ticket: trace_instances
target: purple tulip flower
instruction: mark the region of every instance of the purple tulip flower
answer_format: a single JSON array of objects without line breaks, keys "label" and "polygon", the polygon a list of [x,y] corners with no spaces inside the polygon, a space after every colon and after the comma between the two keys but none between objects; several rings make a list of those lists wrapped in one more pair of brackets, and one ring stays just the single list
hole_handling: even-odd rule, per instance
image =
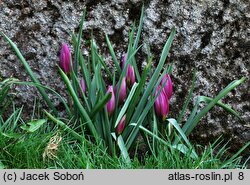
[{"label": "purple tulip flower", "polygon": [[67,44],[64,43],[62,46],[61,50],[60,51],[60,58],[59,56],[60,61],[59,64],[62,69],[66,75],[67,74],[70,72],[70,59],[71,57],[70,50]]},{"label": "purple tulip flower", "polygon": [[162,86],[165,82],[164,91],[165,92],[167,99],[168,97],[168,101],[171,97],[173,92],[173,86],[171,78],[169,74],[166,74],[163,78],[161,82],[161,84]]},{"label": "purple tulip flower", "polygon": [[128,85],[128,86],[132,87],[135,82],[135,74],[134,69],[129,63],[128,66],[126,77]]},{"label": "purple tulip flower", "polygon": [[[126,81],[129,87],[132,87],[135,82],[135,74],[133,66],[130,65],[132,64],[128,64],[128,66],[126,74]],[[125,66],[127,58],[127,54],[123,54],[121,64],[121,65],[122,70]]]},{"label": "purple tulip flower", "polygon": [[114,91],[112,86],[108,86],[107,93],[111,93],[112,97],[111,95],[111,98],[106,105],[107,111],[109,116],[111,116],[115,109],[115,96]]},{"label": "purple tulip flower", "polygon": [[120,121],[116,129],[116,133],[118,137],[123,131],[125,126],[126,116],[125,114]]},{"label": "purple tulip flower", "polygon": [[[123,77],[120,88],[119,97],[119,103],[123,103],[126,97],[126,81],[125,77]],[[118,87],[118,83],[115,88],[115,95],[117,93]]]},{"label": "purple tulip flower", "polygon": [[[168,100],[163,90],[163,88],[159,95],[156,99],[154,103],[154,106],[157,117],[163,121],[165,121],[166,118],[169,111],[169,105]],[[156,96],[158,93],[161,87],[162,86],[158,86],[154,95]]]}]

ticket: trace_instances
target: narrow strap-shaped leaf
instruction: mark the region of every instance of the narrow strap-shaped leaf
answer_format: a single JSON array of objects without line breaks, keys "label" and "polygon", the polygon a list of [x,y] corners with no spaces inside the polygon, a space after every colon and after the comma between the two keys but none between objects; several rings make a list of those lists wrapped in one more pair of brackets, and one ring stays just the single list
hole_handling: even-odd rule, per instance
[{"label": "narrow strap-shaped leaf", "polygon": [[96,96],[97,86],[95,78],[96,80],[96,76],[94,75],[92,80],[90,84],[91,86],[91,88],[89,90],[89,95],[88,93],[90,101],[92,106],[94,106],[96,103]]},{"label": "narrow strap-shaped leaf", "polygon": [[[134,68],[135,73],[136,77],[136,78],[139,82],[140,78],[140,75],[136,61],[134,56],[132,57],[131,58],[131,53],[133,53],[137,48],[134,49],[133,45],[134,35],[135,29],[135,25],[134,23],[131,31],[129,34],[129,40],[127,52],[127,60],[128,58],[129,57],[130,57],[132,62],[130,62]],[[128,59],[126,62],[128,63],[129,62]]]},{"label": "narrow strap-shaped leaf", "polygon": [[90,86],[91,78],[87,67],[85,63],[85,61],[82,54],[80,54],[79,63],[81,67],[82,72],[85,82],[86,82],[87,90],[89,90]]},{"label": "narrow strap-shaped leaf", "polygon": [[122,136],[120,136],[122,135],[118,136],[117,141],[118,147],[120,148],[121,154],[126,164],[130,167],[131,165],[131,160],[129,156],[128,152],[123,140]]},{"label": "narrow strap-shaped leaf", "polygon": [[[139,117],[138,122],[137,120],[137,124],[132,130],[132,132],[129,127],[128,130],[124,131],[124,135],[125,135],[127,139],[126,140],[126,147],[129,149],[135,141],[136,138],[139,130],[139,128],[142,124],[145,118],[152,107],[156,99],[159,95],[161,91],[162,91],[164,86],[161,86],[161,87],[157,94],[152,99],[152,101],[148,102],[146,106],[143,110]],[[165,69],[163,74],[161,76],[163,77],[166,72],[167,69]],[[126,133],[130,135],[127,137]]]},{"label": "narrow strap-shaped leaf", "polygon": [[[1,34],[4,38],[10,45],[17,55],[20,60],[24,66],[27,72],[30,76],[33,82],[37,84],[41,84],[34,74],[30,67],[23,56],[20,51],[17,47],[16,44],[13,43],[4,33],[0,32],[0,36]],[[52,102],[50,100],[44,89],[39,86],[37,86],[37,88],[39,92],[42,96],[45,101],[49,107],[57,117],[58,113]]]},{"label": "narrow strap-shaped leaf", "polygon": [[173,61],[171,64],[170,62],[170,66],[169,64],[167,72],[169,74],[172,74],[172,70],[174,63]]},{"label": "narrow strap-shaped leaf", "polygon": [[[172,118],[168,119],[167,119],[169,123],[171,123],[176,129],[183,139],[187,144],[188,145],[190,145],[190,143],[187,138],[185,134],[178,124],[176,120]],[[177,144],[176,142],[175,144]]]},{"label": "narrow strap-shaped leaf", "polygon": [[[139,25],[136,36],[133,46],[133,50],[136,50],[137,49],[141,34],[143,24],[144,10],[144,4],[142,7],[141,14],[140,18]],[[137,65],[135,57],[134,58],[133,56],[132,61],[135,71],[136,76],[139,82],[140,79],[140,74],[138,69],[138,65]]]},{"label": "narrow strap-shaped leaf", "polygon": [[[9,127],[13,128],[8,130],[14,130],[14,129],[17,125],[17,123],[20,119],[23,108],[23,105],[22,107],[14,111],[10,116],[4,123],[0,128],[0,130],[8,129],[7,128],[7,126],[11,126]],[[6,123],[10,123],[10,125],[8,124]]]},{"label": "narrow strap-shaped leaf", "polygon": [[[120,96],[119,95],[121,85],[123,77],[125,77],[128,66],[128,65],[130,62],[132,58],[136,53],[139,49],[138,47],[137,50],[136,50],[131,54],[129,58],[127,58],[127,61],[122,71],[121,72],[119,79],[117,85],[118,83],[118,88],[116,92],[115,97],[116,97]],[[113,82],[113,86],[115,86],[115,74],[114,72]],[[116,101],[116,107],[118,107],[119,99],[117,98]],[[118,109],[115,109],[114,115],[118,115],[117,114]]]},{"label": "narrow strap-shaped leaf", "polygon": [[134,83],[134,84],[124,104],[117,118],[115,123],[114,128],[116,128],[122,118],[124,114],[126,114],[127,109],[131,101],[131,100],[133,97],[137,87],[138,87],[138,83]]},{"label": "narrow strap-shaped leaf", "polygon": [[7,109],[6,105],[7,107],[9,103],[5,101],[8,100],[7,96],[11,87],[11,86],[15,81],[19,81],[17,79],[13,78],[9,78],[7,79],[3,80],[5,81],[0,82],[0,109],[1,107],[0,111],[0,115],[2,115],[5,110],[6,107]]},{"label": "narrow strap-shaped leaf", "polygon": [[107,146],[108,146],[109,152],[110,154],[114,154],[113,151],[114,153],[113,146],[114,146],[112,140],[111,130],[108,118],[108,115],[106,110],[102,110],[101,113],[101,114],[105,116],[101,116],[102,120],[103,121],[99,123],[106,123],[102,125],[104,138]]},{"label": "narrow strap-shaped leaf", "polygon": [[52,92],[53,93],[60,99],[64,106],[69,117],[70,119],[72,116],[72,114],[68,105],[67,104],[67,103],[63,97],[58,93],[54,90],[49,87],[41,85],[42,84],[38,84],[31,82],[27,82],[17,81],[12,83],[16,84],[21,85],[22,85],[37,86],[35,87],[39,86]]},{"label": "narrow strap-shaped leaf", "polygon": [[89,129],[92,134],[95,138],[96,140],[98,137],[98,135],[94,126],[94,125],[91,120],[89,116],[84,108],[81,104],[72,86],[71,85],[71,84],[66,74],[59,68],[59,71],[67,87],[68,91],[70,94],[81,115],[86,122]]},{"label": "narrow strap-shaped leaf", "polygon": [[[170,147],[171,145],[167,142],[155,134],[150,131],[144,127],[143,126],[139,126],[140,129],[156,139],[163,144]],[[130,126],[136,127],[138,124],[139,123],[130,123]]]},{"label": "narrow strap-shaped leaf", "polygon": [[109,50],[115,65],[117,70],[118,70],[118,73],[121,73],[121,69],[118,61],[113,48],[111,43],[107,34],[105,32],[105,37]]},{"label": "narrow strap-shaped leaf", "polygon": [[157,149],[157,147],[156,138],[154,137],[155,135],[158,136],[158,129],[156,116],[154,111],[153,116],[153,130],[152,128],[153,132],[154,135],[152,141],[153,139],[152,143],[153,141],[153,149],[155,153]]},{"label": "narrow strap-shaped leaf", "polygon": [[49,113],[45,110],[44,111],[48,118],[56,124],[63,128],[64,129],[68,132],[76,139],[82,143],[83,141],[83,140],[82,136],[78,134],[78,133],[73,130],[63,122],[59,120],[54,117]]},{"label": "narrow strap-shaped leaf", "polygon": [[135,41],[133,47],[134,51],[137,47],[140,39],[143,23],[144,13],[144,6],[143,4],[141,11],[140,19],[139,24],[139,25]]},{"label": "narrow strap-shaped leaf", "polygon": [[169,51],[170,49],[170,47],[174,38],[175,32],[175,28],[173,28],[167,41],[163,49],[160,60],[150,81],[143,95],[136,111],[133,117],[132,118],[132,122],[135,121],[135,117],[137,117],[137,115],[140,115],[142,110],[143,110],[146,103],[147,102],[146,99],[148,99],[149,95],[151,95],[152,91],[153,88],[158,79],[160,73],[162,69]]},{"label": "narrow strap-shaped leaf", "polygon": [[100,55],[99,57],[99,55],[96,50],[95,53],[98,59],[98,61],[100,61],[105,70],[109,76],[110,79],[114,78],[113,77],[112,73],[110,71],[105,63],[101,57]]},{"label": "narrow strap-shaped leaf", "polygon": [[97,71],[95,71],[96,65],[96,60],[97,60],[95,52],[96,54],[97,50],[96,52],[97,49],[96,44],[94,40],[93,31],[91,34],[91,66],[94,73]]},{"label": "narrow strap-shaped leaf", "polygon": [[241,153],[247,148],[250,146],[250,141],[248,142],[235,154],[222,165],[221,165],[220,169],[222,169],[227,165],[225,164],[230,164],[233,160],[239,156],[240,154]]},{"label": "narrow strap-shaped leaf", "polygon": [[[189,145],[190,149],[192,147],[188,139],[183,131],[175,119],[169,118],[171,119],[167,119],[169,122],[170,123],[174,126],[180,135],[186,143],[188,147]],[[198,156],[194,150],[192,151],[192,155],[196,158],[198,158]],[[177,145],[180,143],[175,142],[172,144]],[[178,141],[177,139],[176,141]]]},{"label": "narrow strap-shaped leaf", "polygon": [[[235,116],[239,119],[242,120],[242,119],[239,112],[238,112],[234,110],[228,105],[225,104],[220,101],[219,101],[215,104],[218,106],[219,106],[231,114]],[[205,102],[208,104],[213,101],[213,99],[209,97],[204,96],[200,96],[201,100],[200,98],[201,101],[200,102],[204,101]]]},{"label": "narrow strap-shaped leaf", "polygon": [[[134,128],[133,128],[131,132],[131,128],[126,129],[123,134],[126,142],[126,146],[129,148],[130,148],[136,137],[138,133],[139,129],[139,127],[143,122],[150,109],[151,109],[157,97],[158,97],[164,86],[165,85],[162,85],[156,96],[155,95],[149,103],[148,100],[149,99],[140,99],[140,102],[147,102],[147,103],[146,107],[143,107],[138,117],[138,122],[137,120],[138,125]],[[162,79],[165,75],[167,70],[167,68],[165,68],[159,79],[158,79],[156,83],[153,91],[151,95],[152,96],[156,90],[157,86],[158,86]],[[133,113],[133,116],[131,120],[132,120],[136,113],[137,110],[138,112],[138,106],[135,110],[135,113]],[[141,83],[140,81],[139,85]],[[132,122],[134,121],[130,121]]]},{"label": "narrow strap-shaped leaf", "polygon": [[85,8],[80,22],[80,27],[78,35],[78,39],[77,44],[75,50],[74,66],[74,71],[77,77],[78,75],[77,76],[78,72],[78,62],[79,54],[80,46],[82,35],[83,26],[85,19],[86,10]]},{"label": "narrow strap-shaped leaf", "polygon": [[148,63],[144,69],[142,73],[142,76],[140,81],[139,82],[138,87],[136,91],[134,96],[133,97],[128,109],[127,114],[126,116],[127,120],[131,120],[130,119],[133,114],[135,110],[135,107],[138,102],[141,99],[139,98],[142,92],[146,82],[147,76],[148,73],[152,64],[152,59],[151,57]]},{"label": "narrow strap-shaped leaf", "polygon": [[93,118],[96,114],[96,113],[102,109],[107,103],[110,99],[111,99],[112,95],[113,94],[109,93],[107,94],[103,97],[104,98],[100,100],[93,108],[90,114],[90,117]]},{"label": "narrow strap-shaped leaf", "polygon": [[79,80],[77,78],[75,73],[73,71],[72,74],[72,78],[75,82],[78,90],[79,89],[80,90],[77,92],[75,92],[79,94],[79,91],[81,92],[84,102],[87,108],[88,112],[90,112],[90,108],[91,109],[88,101],[86,97],[85,92],[83,92],[83,91],[80,84]]},{"label": "narrow strap-shaped leaf", "polygon": [[236,87],[238,86],[246,80],[246,77],[244,77],[239,80],[236,80],[231,83],[224,89],[207,105],[199,112],[187,126],[186,135],[189,135],[193,129],[198,123],[205,114],[221,99],[225,96],[232,90]]},{"label": "narrow strap-shaped leaf", "polygon": [[192,96],[195,85],[196,77],[196,70],[195,70],[193,75],[192,84],[187,98],[181,111],[178,117],[177,122],[180,124],[183,118],[184,114],[191,99],[191,95]]},{"label": "narrow strap-shaped leaf", "polygon": [[[168,142],[167,142],[155,134],[150,131],[146,128],[142,126],[139,126],[140,129],[149,135],[153,137],[158,141],[163,144],[169,147],[169,148],[173,148],[178,150],[184,154],[186,154],[192,150],[190,157],[195,158],[197,158],[197,155],[193,148],[191,150],[191,148],[184,145],[185,144],[172,145]],[[136,126],[139,124],[135,123],[131,123],[130,125],[135,127]]]}]

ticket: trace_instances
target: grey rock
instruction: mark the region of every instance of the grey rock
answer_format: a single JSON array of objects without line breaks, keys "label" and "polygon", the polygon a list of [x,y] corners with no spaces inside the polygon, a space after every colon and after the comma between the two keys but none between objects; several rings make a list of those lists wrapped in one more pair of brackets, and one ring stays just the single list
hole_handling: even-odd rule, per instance
[{"label": "grey rock", "polygon": [[[183,104],[183,100],[187,95],[192,77],[192,71],[197,67],[197,81],[193,100],[199,95],[214,97],[229,83],[244,76],[250,77],[250,5],[249,0],[220,0],[216,1],[182,0],[146,0],[145,5],[145,12],[142,40],[149,42],[156,64],[160,56],[161,51],[173,26],[176,26],[177,33],[168,58],[168,62],[174,62],[173,74],[174,90],[175,94],[171,102],[170,116],[176,117]],[[79,24],[83,9],[87,7],[87,16],[84,28],[83,38],[87,40],[90,38],[90,31],[93,30],[98,48],[105,54],[105,58],[112,68],[111,58],[107,53],[107,48],[104,37],[104,31],[109,35],[118,57],[125,51],[128,40],[128,34],[134,21],[138,22],[143,1],[137,0],[80,1],[46,0],[37,1],[33,0],[1,0],[0,5],[0,30],[7,34],[17,45],[41,82],[47,86],[52,87],[65,97],[65,87],[58,73],[57,67],[58,61],[58,53],[61,43],[66,42],[72,44],[70,37],[72,31],[77,32],[79,28]],[[243,124],[218,107],[211,110],[197,127],[191,137],[196,142],[205,144],[213,141],[223,133],[226,139],[231,139],[231,151],[237,151],[245,143],[250,140],[250,83],[248,78],[247,82],[240,86],[222,101],[228,104],[241,113],[245,123]],[[13,76],[24,81],[30,81],[29,77],[21,64],[8,45],[0,37],[0,76],[6,78]],[[26,86],[16,86],[14,90],[18,91],[17,102],[24,104],[27,110],[31,110],[34,100],[34,96],[38,95],[35,88]],[[143,69],[145,65],[146,50],[144,46],[137,57]],[[60,102],[51,95],[54,104],[60,109]],[[88,56],[88,51],[83,47],[84,54]]]}]

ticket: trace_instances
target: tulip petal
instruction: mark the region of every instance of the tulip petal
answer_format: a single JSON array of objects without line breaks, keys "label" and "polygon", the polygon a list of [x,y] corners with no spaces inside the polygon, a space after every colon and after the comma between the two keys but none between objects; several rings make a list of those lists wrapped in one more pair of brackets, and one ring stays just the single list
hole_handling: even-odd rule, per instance
[{"label": "tulip petal", "polygon": [[111,93],[112,97],[111,95],[111,98],[106,105],[107,111],[109,115],[110,116],[111,116],[115,109],[115,96],[114,91],[112,86],[108,86],[107,93]]},{"label": "tulip petal", "polygon": [[134,68],[129,64],[128,63],[128,67],[126,76],[127,82],[130,87],[134,85],[133,84],[135,83],[135,75]]},{"label": "tulip petal", "polygon": [[161,84],[162,86],[165,82],[164,91],[165,93],[168,99],[168,100],[172,97],[173,87],[171,78],[169,74],[166,74],[163,78],[161,82]]},{"label": "tulip petal", "polygon": [[[122,80],[120,88],[119,97],[119,103],[125,102],[124,101],[126,97],[126,80],[125,76]],[[118,84],[116,84],[115,91],[115,95],[117,92],[118,88]]]},{"label": "tulip petal", "polygon": [[70,72],[70,56],[71,58],[70,50],[67,44],[64,43],[62,46],[62,47],[60,51],[60,55],[59,60],[60,58],[59,64],[63,71],[67,74]]},{"label": "tulip petal", "polygon": [[[156,99],[154,103],[155,110],[157,117],[163,121],[165,121],[166,118],[169,111],[169,105],[168,100],[163,90],[162,90],[159,95]],[[156,90],[155,94],[154,95],[156,96],[161,87],[161,85],[159,85]]]},{"label": "tulip petal", "polygon": [[116,132],[117,136],[121,134],[123,132],[125,125],[126,117],[126,113],[122,118],[118,125],[116,129]]}]

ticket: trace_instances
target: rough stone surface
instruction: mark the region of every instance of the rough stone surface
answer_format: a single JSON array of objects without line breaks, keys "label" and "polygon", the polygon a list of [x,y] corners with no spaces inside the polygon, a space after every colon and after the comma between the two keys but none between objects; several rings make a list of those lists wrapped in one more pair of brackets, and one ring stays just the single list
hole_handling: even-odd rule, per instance
[{"label": "rough stone surface", "polygon": [[[192,72],[197,67],[197,80],[194,99],[199,95],[203,95],[213,97],[230,82],[244,76],[249,77],[247,81],[231,93],[223,101],[231,106],[236,110],[240,112],[245,121],[242,125],[237,119],[229,115],[219,108],[212,109],[196,129],[192,138],[198,143],[207,143],[214,140],[223,134],[226,140],[231,139],[231,151],[235,153],[245,142],[250,140],[250,84],[249,80],[250,72],[250,5],[249,0],[219,0],[215,1],[185,0],[145,0],[145,12],[142,39],[148,42],[155,57],[155,63],[157,63],[162,49],[172,27],[176,26],[177,32],[168,60],[175,63],[173,74],[174,89],[175,93],[171,105],[171,116],[176,117],[182,106],[185,97],[191,84]],[[63,42],[71,43],[70,39],[71,31],[79,31],[79,24],[84,5],[87,9],[87,16],[83,36],[87,41],[90,37],[90,31],[93,30],[97,44],[105,55],[108,63],[112,60],[107,54],[107,49],[104,39],[104,31],[109,35],[118,57],[126,50],[128,33],[134,21],[139,21],[142,0],[106,0],[86,1],[74,0],[70,1],[62,0],[43,0],[39,1],[31,0],[0,0],[0,30],[7,34],[17,45],[41,82],[46,85],[54,88],[64,96],[64,86],[57,71],[59,46]],[[8,45],[0,37],[0,77],[6,78],[12,76],[16,77],[21,80],[30,80],[22,65]],[[18,93],[17,100],[20,104],[25,104],[28,110],[32,107],[34,98],[37,94],[34,88],[25,86],[15,86]],[[145,47],[139,52],[138,60],[141,64],[145,63]],[[55,104],[59,109],[61,106],[58,100],[54,99]],[[83,47],[84,53],[88,55],[87,50]],[[244,152],[249,154],[250,150]]]}]

